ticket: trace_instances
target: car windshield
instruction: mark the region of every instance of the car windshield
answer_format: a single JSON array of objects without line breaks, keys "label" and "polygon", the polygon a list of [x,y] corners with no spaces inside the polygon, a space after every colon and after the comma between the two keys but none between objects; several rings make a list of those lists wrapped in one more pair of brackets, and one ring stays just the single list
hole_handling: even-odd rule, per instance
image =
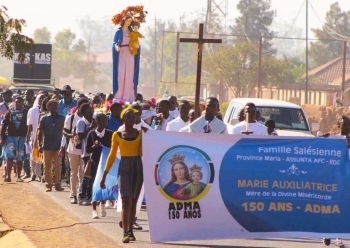
[{"label": "car windshield", "polygon": [[257,107],[261,115],[259,122],[263,123],[268,120],[271,119],[275,121],[275,127],[276,129],[299,130],[309,131],[309,128],[305,119],[305,117],[301,109],[280,108],[270,107]]}]

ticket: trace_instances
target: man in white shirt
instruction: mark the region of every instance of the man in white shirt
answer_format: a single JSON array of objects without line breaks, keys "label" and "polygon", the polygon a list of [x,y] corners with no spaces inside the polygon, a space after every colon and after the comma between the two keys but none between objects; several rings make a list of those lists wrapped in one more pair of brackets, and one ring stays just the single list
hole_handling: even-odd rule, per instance
[{"label": "man in white shirt", "polygon": [[158,105],[157,111],[157,115],[154,119],[152,125],[152,126],[154,129],[155,130],[159,130],[166,131],[167,124],[174,119],[170,114],[169,112],[170,106],[170,104],[168,100],[161,100]]},{"label": "man in white shirt", "polygon": [[189,132],[190,130],[190,124],[197,119],[195,119],[195,113],[194,109],[190,109],[189,114],[189,124],[179,130],[179,132]]},{"label": "man in white shirt", "polygon": [[245,105],[244,109],[245,113],[245,121],[240,122],[233,126],[231,130],[232,134],[235,134],[246,135],[245,131],[253,132],[250,134],[255,135],[257,135],[268,136],[267,127],[256,121],[256,107],[254,103],[250,102]]},{"label": "man in white shirt", "polygon": [[170,96],[168,99],[168,100],[170,104],[170,108],[169,112],[171,116],[175,119],[176,118],[180,115],[180,112],[178,108],[177,107],[177,100],[176,96]]},{"label": "man in white shirt", "polygon": [[[26,142],[28,145],[29,143],[32,148],[33,145],[37,129],[39,116],[40,116],[40,107],[42,102],[45,97],[45,95],[43,94],[39,94],[36,99],[34,103],[32,108],[29,109],[27,116],[27,121],[28,129],[27,133]],[[32,175],[32,181],[35,181],[36,177],[34,170],[33,162],[30,158],[31,169]],[[26,175],[25,178],[28,178],[28,175]]]},{"label": "man in white shirt", "polygon": [[[74,131],[78,122],[83,117],[79,109],[81,105],[85,103],[89,103],[88,98],[79,98],[77,105],[77,111],[73,114],[66,117],[64,125],[64,130],[63,132],[64,136],[61,143],[61,149],[60,153],[63,154],[63,151],[66,147],[68,155],[70,168],[70,196],[72,204],[77,204],[77,178],[79,178],[79,185],[81,184],[83,176],[83,166],[82,153],[82,149],[77,149],[74,145],[72,140],[75,134]],[[69,142],[67,147],[67,142]]]},{"label": "man in white shirt", "polygon": [[178,132],[184,127],[190,124],[189,112],[190,108],[190,104],[188,101],[184,100],[182,100],[179,105],[179,109],[180,115],[176,118],[167,124],[166,132],[167,131],[173,131]]},{"label": "man in white shirt", "polygon": [[219,111],[219,102],[217,98],[213,97],[208,97],[205,102],[205,111],[204,115],[192,122],[189,127],[189,132],[196,133],[212,133],[225,134],[229,133],[227,131],[226,124],[217,118],[216,115]]}]

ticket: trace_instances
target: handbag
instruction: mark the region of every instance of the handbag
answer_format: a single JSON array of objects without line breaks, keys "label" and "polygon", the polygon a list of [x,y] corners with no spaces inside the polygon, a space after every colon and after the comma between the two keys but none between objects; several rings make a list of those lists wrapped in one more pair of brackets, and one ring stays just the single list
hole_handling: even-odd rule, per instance
[{"label": "handbag", "polygon": [[[82,142],[79,137],[79,136],[76,132],[76,126],[74,129],[74,135],[72,139],[73,140],[73,144],[76,149],[82,149]],[[85,123],[84,132],[86,129],[86,125]]]},{"label": "handbag", "polygon": [[[93,164],[94,166],[94,162],[92,158],[92,152],[90,156],[90,157],[84,169],[84,177],[90,178],[93,176],[91,175],[92,169]],[[96,143],[95,142],[94,139],[94,135],[93,133],[91,134],[92,140],[92,144]]]}]

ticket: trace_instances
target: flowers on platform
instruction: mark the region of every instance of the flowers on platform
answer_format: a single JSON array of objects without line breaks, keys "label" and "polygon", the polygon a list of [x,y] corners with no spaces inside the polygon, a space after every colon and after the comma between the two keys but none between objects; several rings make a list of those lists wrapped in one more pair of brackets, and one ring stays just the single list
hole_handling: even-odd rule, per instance
[{"label": "flowers on platform", "polygon": [[110,106],[113,102],[113,100],[110,100],[106,101],[106,103],[97,105],[95,104],[94,103],[93,108],[95,112],[96,113],[109,114],[110,114]]},{"label": "flowers on platform", "polygon": [[142,5],[137,5],[135,6],[129,6],[120,13],[113,16],[112,21],[115,25],[120,25],[125,18],[125,17],[129,16],[133,18],[135,22],[136,21],[142,23],[146,22],[146,16],[148,13],[148,12],[143,10],[144,6]]},{"label": "flowers on platform", "polygon": [[144,103],[142,107],[143,107],[144,110],[153,109],[157,108],[156,107],[156,99],[154,98],[150,99],[152,100],[147,100],[146,103]]}]

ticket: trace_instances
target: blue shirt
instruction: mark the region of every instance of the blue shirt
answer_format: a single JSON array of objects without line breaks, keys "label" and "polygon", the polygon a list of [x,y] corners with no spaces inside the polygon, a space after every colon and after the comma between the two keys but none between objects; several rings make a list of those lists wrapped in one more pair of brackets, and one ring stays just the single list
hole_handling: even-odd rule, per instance
[{"label": "blue shirt", "polygon": [[61,99],[59,102],[60,105],[58,109],[58,113],[64,116],[64,117],[68,115],[69,114],[71,109],[77,106],[77,100],[75,99],[74,98],[70,104],[65,104],[64,99]]},{"label": "blue shirt", "polygon": [[123,123],[121,119],[117,117],[117,118],[112,117],[112,115],[109,115],[108,118],[108,125],[107,129],[108,129],[114,132],[115,130],[116,132],[119,128],[119,127],[123,125]]},{"label": "blue shirt", "polygon": [[65,117],[59,114],[55,117],[53,117],[50,113],[42,118],[39,125],[39,129],[44,131],[43,140],[43,149],[46,150],[56,151],[60,149],[62,137],[62,133],[64,125]]}]

